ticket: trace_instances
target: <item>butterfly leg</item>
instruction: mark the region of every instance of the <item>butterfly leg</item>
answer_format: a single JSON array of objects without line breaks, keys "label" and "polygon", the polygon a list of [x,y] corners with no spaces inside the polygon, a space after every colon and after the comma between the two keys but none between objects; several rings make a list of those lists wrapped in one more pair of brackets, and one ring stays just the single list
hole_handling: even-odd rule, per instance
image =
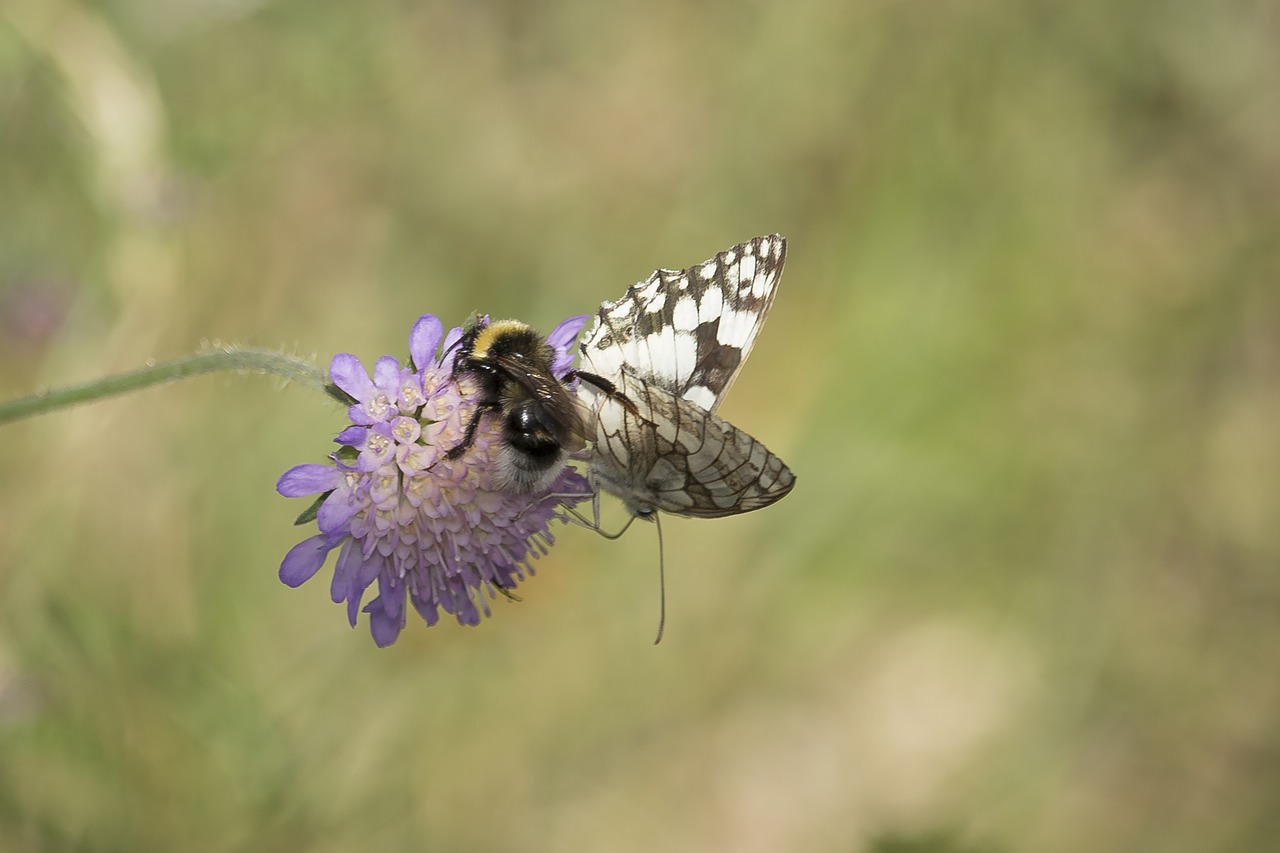
[{"label": "butterfly leg", "polygon": [[566,513],[578,524],[591,530],[607,540],[617,540],[627,531],[638,516],[630,516],[621,529],[614,533],[608,533],[601,528],[599,518],[589,519],[583,514],[572,508],[565,508]]}]

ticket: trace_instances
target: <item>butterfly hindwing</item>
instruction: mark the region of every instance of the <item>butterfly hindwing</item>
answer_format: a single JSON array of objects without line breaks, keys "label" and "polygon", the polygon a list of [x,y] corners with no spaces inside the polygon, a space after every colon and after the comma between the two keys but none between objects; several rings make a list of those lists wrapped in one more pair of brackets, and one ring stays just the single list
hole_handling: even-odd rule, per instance
[{"label": "butterfly hindwing", "polygon": [[649,508],[690,517],[718,517],[742,513],[766,506],[788,493],[795,479],[784,463],[750,435],[690,401],[624,373],[618,389],[642,414],[639,418],[618,400],[606,399],[598,409],[596,448],[590,470],[600,487],[619,496],[631,507]]}]

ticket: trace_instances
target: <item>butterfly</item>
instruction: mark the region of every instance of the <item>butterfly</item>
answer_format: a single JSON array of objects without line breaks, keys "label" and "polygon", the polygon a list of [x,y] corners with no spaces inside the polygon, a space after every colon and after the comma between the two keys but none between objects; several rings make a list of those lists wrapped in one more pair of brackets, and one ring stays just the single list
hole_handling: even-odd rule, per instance
[{"label": "butterfly", "polygon": [[658,511],[694,518],[724,517],[760,509],[784,497],[794,486],[795,476],[783,462],[756,439],[714,413],[737,376],[772,305],[786,256],[786,240],[778,235],[756,237],[683,270],[660,270],[629,288],[621,299],[601,304],[593,326],[580,345],[577,393],[588,413],[587,477],[594,493],[597,527],[601,490],[619,497],[633,517],[652,518]]}]

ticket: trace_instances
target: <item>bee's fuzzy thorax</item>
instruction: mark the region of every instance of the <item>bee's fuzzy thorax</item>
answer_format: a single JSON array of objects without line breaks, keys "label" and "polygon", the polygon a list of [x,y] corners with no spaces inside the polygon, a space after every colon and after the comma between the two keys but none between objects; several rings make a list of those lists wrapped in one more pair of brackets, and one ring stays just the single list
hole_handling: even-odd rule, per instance
[{"label": "bee's fuzzy thorax", "polygon": [[481,360],[507,355],[520,356],[524,354],[533,354],[549,363],[552,353],[543,338],[537,330],[517,320],[502,320],[491,323],[476,333],[471,348],[472,357]]}]

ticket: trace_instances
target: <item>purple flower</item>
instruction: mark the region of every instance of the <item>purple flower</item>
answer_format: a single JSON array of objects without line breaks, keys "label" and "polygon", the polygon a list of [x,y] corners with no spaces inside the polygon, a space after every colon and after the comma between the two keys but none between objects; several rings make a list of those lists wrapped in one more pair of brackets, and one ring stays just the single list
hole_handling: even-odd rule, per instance
[{"label": "purple flower", "polygon": [[[329,370],[332,383],[353,400],[347,412],[351,423],[334,440],[343,447],[330,456],[334,464],[302,464],[289,469],[279,479],[276,490],[285,497],[322,496],[313,513],[320,532],[292,547],[280,566],[280,579],[295,588],[317,573],[333,549],[339,551],[331,586],[332,600],[346,603],[349,621],[355,626],[367,588],[377,582],[377,595],[364,606],[375,642],[382,648],[394,642],[405,625],[409,603],[429,626],[438,622],[440,610],[471,626],[490,614],[487,598],[509,591],[534,570],[531,562],[555,542],[548,525],[590,492],[584,478],[567,466],[548,490],[521,495],[499,491],[492,481],[492,452],[501,432],[496,417],[483,417],[470,449],[455,461],[445,454],[460,443],[474,410],[477,388],[469,377],[452,378],[453,351],[462,329],[451,329],[437,358],[444,326],[434,315],[423,315],[410,333],[410,364],[406,368],[393,356],[379,358],[371,376],[356,357],[345,353],[334,356]],[[572,345],[587,317],[575,317],[562,323],[548,338],[556,353],[554,369],[558,377],[569,370]]]}]

